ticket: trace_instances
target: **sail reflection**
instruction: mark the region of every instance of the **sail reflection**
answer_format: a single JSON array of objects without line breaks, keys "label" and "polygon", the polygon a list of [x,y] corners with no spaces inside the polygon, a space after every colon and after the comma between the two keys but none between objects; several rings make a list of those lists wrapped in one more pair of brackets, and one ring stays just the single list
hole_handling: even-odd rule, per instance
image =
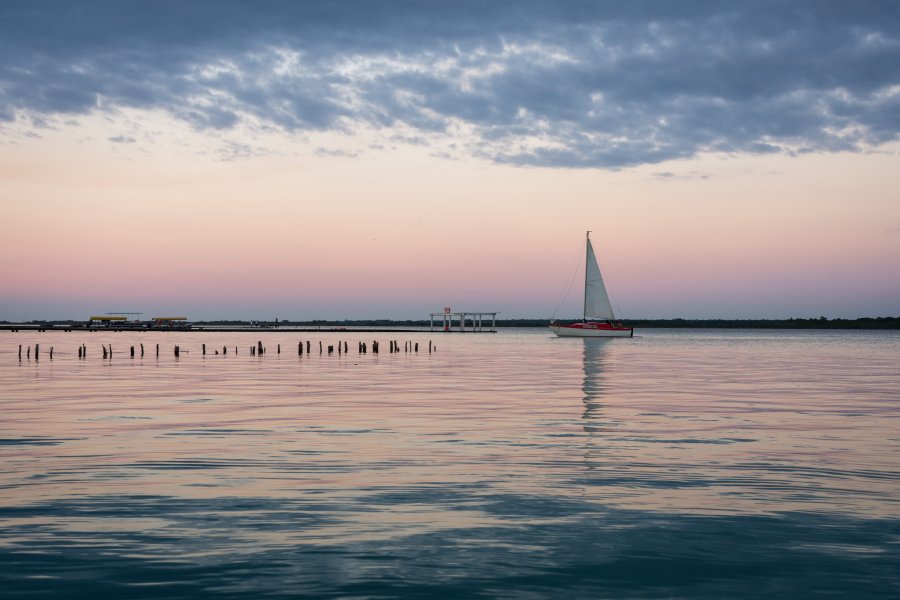
[{"label": "sail reflection", "polygon": [[582,388],[584,394],[583,401],[585,408],[582,416],[584,431],[591,433],[599,430],[598,418],[602,407],[601,401],[606,392],[607,385],[604,375],[609,344],[614,342],[610,339],[598,338],[584,338],[583,343],[583,364],[584,376]]}]

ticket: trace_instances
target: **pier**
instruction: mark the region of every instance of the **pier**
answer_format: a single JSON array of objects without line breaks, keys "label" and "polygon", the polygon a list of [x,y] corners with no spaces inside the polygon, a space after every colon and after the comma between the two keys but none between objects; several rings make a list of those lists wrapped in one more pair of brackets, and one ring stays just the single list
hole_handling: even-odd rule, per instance
[{"label": "pier", "polygon": [[[492,333],[496,333],[496,316],[499,312],[476,312],[472,311],[454,312],[447,308],[443,312],[437,313],[430,313],[430,327],[429,331],[434,331],[435,320],[440,317],[441,327],[441,331],[448,332],[454,331],[454,320],[457,322],[457,332],[485,332],[483,325],[484,320],[487,316],[491,316],[491,326],[486,332]],[[467,322],[471,321],[471,328],[467,330]]]}]

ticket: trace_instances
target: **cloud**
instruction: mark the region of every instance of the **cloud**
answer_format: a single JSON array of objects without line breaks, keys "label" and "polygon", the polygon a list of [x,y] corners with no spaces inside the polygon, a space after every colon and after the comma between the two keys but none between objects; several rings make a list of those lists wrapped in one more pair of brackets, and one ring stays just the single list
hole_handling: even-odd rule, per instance
[{"label": "cloud", "polygon": [[336,157],[353,158],[358,156],[359,152],[341,149],[332,149],[320,147],[313,152],[318,156],[325,157]]},{"label": "cloud", "polygon": [[708,174],[697,172],[679,173],[677,174],[670,171],[663,172],[658,172],[653,174],[653,177],[661,181],[682,181],[689,180],[693,181],[702,180],[708,180],[712,177]]},{"label": "cloud", "polygon": [[119,135],[108,138],[108,140],[114,143],[135,143],[137,140],[133,137],[123,135]]},{"label": "cloud", "polygon": [[561,167],[616,168],[688,157],[704,152],[775,153],[858,151],[896,140],[900,131],[900,14],[892,0],[855,3],[833,1],[689,2],[396,2],[388,5],[363,1],[246,3],[234,1],[171,3],[84,0],[80,2],[3,2],[0,13],[0,121],[24,115],[37,124],[55,116],[110,112],[125,108],[162,110],[202,131],[226,131],[248,123],[289,132],[381,130],[425,144],[457,144],[463,153],[500,163]]}]

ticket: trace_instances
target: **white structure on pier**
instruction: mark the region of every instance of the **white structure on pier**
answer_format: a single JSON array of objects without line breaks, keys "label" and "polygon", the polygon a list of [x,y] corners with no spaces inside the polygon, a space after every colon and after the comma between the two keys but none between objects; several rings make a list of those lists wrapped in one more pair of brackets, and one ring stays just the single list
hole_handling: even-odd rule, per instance
[{"label": "white structure on pier", "polygon": [[[430,331],[434,331],[435,321],[439,318],[442,331],[454,331],[454,321],[456,321],[456,331],[463,332],[469,331],[474,332],[481,332],[485,331],[483,324],[485,317],[489,315],[491,319],[490,329],[487,329],[488,332],[496,332],[495,325],[497,312],[475,312],[471,311],[459,312],[453,312],[450,307],[445,307],[443,312],[437,313],[430,313]],[[471,328],[467,329],[467,323],[471,323]]]}]

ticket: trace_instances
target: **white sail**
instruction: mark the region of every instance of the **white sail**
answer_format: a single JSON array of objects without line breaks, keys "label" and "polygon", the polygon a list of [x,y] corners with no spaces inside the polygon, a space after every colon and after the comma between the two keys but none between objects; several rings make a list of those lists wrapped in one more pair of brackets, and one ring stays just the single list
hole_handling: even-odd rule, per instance
[{"label": "white sail", "polygon": [[589,236],[587,240],[586,261],[584,315],[585,320],[593,319],[614,321],[615,319],[608,295],[602,277],[599,266],[590,241]]}]

